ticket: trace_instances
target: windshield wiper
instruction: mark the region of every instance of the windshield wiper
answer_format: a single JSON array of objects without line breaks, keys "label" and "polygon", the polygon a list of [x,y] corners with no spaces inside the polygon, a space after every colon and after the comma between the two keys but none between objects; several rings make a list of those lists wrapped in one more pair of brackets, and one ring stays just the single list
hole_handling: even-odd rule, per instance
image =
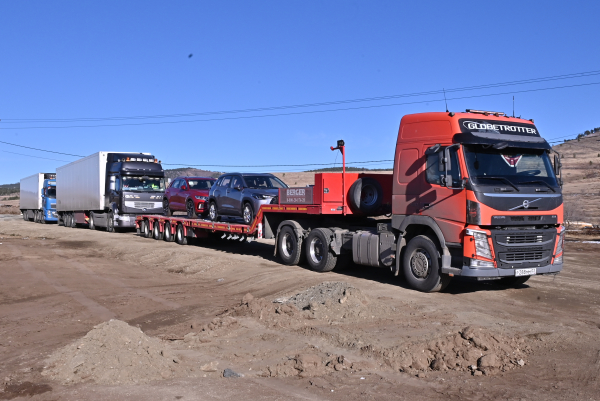
[{"label": "windshield wiper", "polygon": [[504,177],[486,176],[478,176],[475,178],[479,179],[483,178],[486,179],[499,180],[503,181],[507,183],[511,186],[516,189],[516,191],[520,192],[520,189],[508,179]]},{"label": "windshield wiper", "polygon": [[556,193],[556,190],[549,185],[549,184],[542,180],[532,180],[534,181],[521,182],[521,184],[537,183],[541,183],[545,185],[554,192]]}]

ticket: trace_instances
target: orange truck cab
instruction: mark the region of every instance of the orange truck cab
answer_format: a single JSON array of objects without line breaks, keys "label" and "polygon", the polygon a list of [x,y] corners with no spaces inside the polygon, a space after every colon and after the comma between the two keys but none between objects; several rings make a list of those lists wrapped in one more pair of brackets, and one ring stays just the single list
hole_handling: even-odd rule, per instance
[{"label": "orange truck cab", "polygon": [[[466,110],[466,113],[426,113],[407,115],[402,118],[398,135],[393,178],[392,211],[392,228],[398,231],[406,245],[403,261],[398,259],[397,270],[404,261],[404,274],[413,287],[426,291],[444,287],[452,276],[466,276],[481,279],[501,279],[508,284],[521,284],[534,274],[556,274],[562,269],[563,259],[562,255],[564,238],[563,209],[560,175],[560,158],[555,154],[553,166],[550,158],[551,146],[540,135],[532,120],[508,117],[501,113]],[[430,273],[438,252],[441,264],[438,275]]]}]

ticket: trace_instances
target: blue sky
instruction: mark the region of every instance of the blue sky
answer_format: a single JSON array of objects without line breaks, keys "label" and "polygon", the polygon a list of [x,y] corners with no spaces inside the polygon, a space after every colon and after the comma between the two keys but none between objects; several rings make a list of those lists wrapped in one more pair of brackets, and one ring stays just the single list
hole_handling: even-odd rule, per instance
[{"label": "blue sky", "polygon": [[[187,1],[169,2],[148,0],[135,2],[110,1],[98,2],[62,1],[1,2],[0,11],[0,141],[78,155],[88,155],[101,150],[152,152],[165,163],[239,165],[333,163],[337,156],[327,148],[341,138],[346,141],[348,162],[392,159],[400,118],[407,113],[444,110],[443,95],[436,94],[405,98],[256,112],[143,119],[76,121],[72,119],[168,115],[274,107],[434,91],[600,70],[600,31],[597,27],[600,1],[513,1],[494,2],[392,1]],[[576,134],[600,125],[598,85],[584,86],[516,94],[516,115],[534,119],[543,136],[550,139]],[[50,171],[78,158],[0,144],[0,184],[13,182],[37,172]],[[600,82],[600,74],[577,78],[450,93],[448,98],[520,91]],[[512,112],[512,94],[449,100],[449,110],[456,111],[472,108]],[[418,103],[337,111],[253,118],[242,117],[407,103]],[[213,168],[222,171],[286,171],[303,169],[291,167]],[[65,122],[22,121],[15,120],[69,119]],[[75,125],[95,125],[91,128],[63,128]],[[210,119],[214,120],[186,123],[167,122]],[[102,125],[154,123],[162,124],[111,126]]]}]

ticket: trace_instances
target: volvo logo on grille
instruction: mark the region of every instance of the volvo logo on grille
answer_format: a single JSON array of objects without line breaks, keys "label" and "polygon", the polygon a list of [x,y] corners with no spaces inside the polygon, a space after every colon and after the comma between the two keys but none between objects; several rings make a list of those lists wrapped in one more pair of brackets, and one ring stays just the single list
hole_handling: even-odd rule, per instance
[{"label": "volvo logo on grille", "polygon": [[542,198],[537,198],[539,199],[529,200],[525,199],[522,204],[508,210],[514,210],[522,208],[524,209],[528,209],[531,203],[533,203],[541,199]]}]

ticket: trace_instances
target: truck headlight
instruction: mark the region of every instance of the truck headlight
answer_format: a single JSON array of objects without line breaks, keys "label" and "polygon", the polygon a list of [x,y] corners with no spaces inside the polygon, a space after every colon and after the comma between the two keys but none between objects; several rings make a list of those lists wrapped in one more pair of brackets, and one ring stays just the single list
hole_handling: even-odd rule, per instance
[{"label": "truck headlight", "polygon": [[208,197],[206,196],[195,196],[195,199],[199,200],[208,201]]},{"label": "truck headlight", "polygon": [[561,231],[558,238],[558,243],[556,249],[555,255],[559,255],[554,258],[554,264],[559,264],[563,263],[564,238],[566,230],[564,226],[562,228],[561,226]]},{"label": "truck headlight", "polygon": [[487,233],[480,231],[475,230],[467,229],[465,234],[472,236],[475,242],[476,255],[485,258],[492,259],[492,254],[487,237]]}]

